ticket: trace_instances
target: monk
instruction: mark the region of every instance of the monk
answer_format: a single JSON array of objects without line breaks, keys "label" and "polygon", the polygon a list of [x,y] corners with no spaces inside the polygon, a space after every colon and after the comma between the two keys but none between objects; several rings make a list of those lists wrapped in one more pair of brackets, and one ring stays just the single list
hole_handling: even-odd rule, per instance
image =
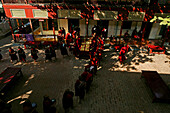
[{"label": "monk", "polygon": [[37,56],[38,50],[34,48],[32,48],[31,51],[31,56],[34,60],[35,63],[38,58],[38,54]]},{"label": "monk", "polygon": [[48,47],[45,51],[45,56],[46,54],[45,61],[47,60],[51,61],[51,56],[50,49]]},{"label": "monk", "polygon": [[9,50],[9,55],[11,58],[11,62],[16,61],[14,60],[18,61],[18,58],[15,51],[11,48],[13,47],[10,47]]},{"label": "monk", "polygon": [[18,47],[18,53],[20,61],[26,62],[26,56],[24,50],[20,47]]}]

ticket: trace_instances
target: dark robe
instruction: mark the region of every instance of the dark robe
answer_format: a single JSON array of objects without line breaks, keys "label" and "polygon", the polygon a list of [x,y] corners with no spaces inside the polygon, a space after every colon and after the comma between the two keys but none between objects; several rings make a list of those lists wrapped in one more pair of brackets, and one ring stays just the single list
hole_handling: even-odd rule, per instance
[{"label": "dark robe", "polygon": [[45,52],[46,57],[44,58],[47,60],[51,60],[51,56],[50,51],[49,49],[46,49]]},{"label": "dark robe", "polygon": [[18,58],[15,51],[13,49],[9,49],[9,54],[10,56],[12,61],[17,60],[18,60]]},{"label": "dark robe", "polygon": [[75,84],[75,96],[79,96],[80,99],[84,99],[85,93],[85,82],[83,81],[77,80]]},{"label": "dark robe", "polygon": [[68,55],[67,48],[66,50],[66,45],[65,44],[61,44],[60,46],[60,50],[62,55]]},{"label": "dark robe", "polygon": [[64,93],[62,100],[63,107],[64,109],[68,109],[69,107],[73,107],[73,99],[74,93],[71,91],[67,91],[67,89]]},{"label": "dark robe", "polygon": [[55,49],[52,47],[50,47],[50,50],[51,58],[53,57],[57,58],[56,57]]},{"label": "dark robe", "polygon": [[44,113],[56,113],[56,108],[52,105],[54,104],[51,99],[47,98],[44,98],[43,103],[43,109]]},{"label": "dark robe", "polygon": [[38,58],[38,54],[37,56],[38,50],[34,49],[31,49],[31,57],[35,60],[39,59]]},{"label": "dark robe", "polygon": [[26,61],[26,56],[24,50],[21,48],[19,48],[18,51],[18,53],[20,61]]}]

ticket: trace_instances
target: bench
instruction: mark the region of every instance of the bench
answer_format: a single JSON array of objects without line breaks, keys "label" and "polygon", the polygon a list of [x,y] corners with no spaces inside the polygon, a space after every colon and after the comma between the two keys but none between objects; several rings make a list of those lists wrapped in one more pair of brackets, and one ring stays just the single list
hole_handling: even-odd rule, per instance
[{"label": "bench", "polygon": [[24,76],[22,74],[21,68],[15,67],[7,67],[0,75],[0,94],[6,93],[4,92],[10,87],[12,83],[16,81],[16,79],[20,77],[20,76]]},{"label": "bench", "polygon": [[146,81],[146,83],[150,88],[152,92],[154,95],[153,101],[151,102],[161,102],[170,103],[170,90],[169,88],[157,72],[158,71],[146,71],[142,70],[142,73],[141,78],[144,77]]}]

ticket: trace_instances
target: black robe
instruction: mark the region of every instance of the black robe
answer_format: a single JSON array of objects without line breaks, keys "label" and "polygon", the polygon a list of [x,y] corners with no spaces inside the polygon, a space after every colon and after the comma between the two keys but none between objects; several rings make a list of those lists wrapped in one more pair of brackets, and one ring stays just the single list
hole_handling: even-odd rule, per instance
[{"label": "black robe", "polygon": [[57,58],[56,57],[55,49],[51,47],[50,46],[50,50],[51,58],[53,57]]},{"label": "black robe", "polygon": [[26,56],[24,51],[21,47],[19,50],[18,48],[18,53],[20,61],[26,61]]},{"label": "black robe", "polygon": [[17,60],[18,60],[18,58],[15,51],[12,49],[9,50],[9,54],[10,56],[12,61]]},{"label": "black robe", "polygon": [[35,60],[39,59],[38,58],[38,54],[37,56],[38,50],[34,49],[31,49],[31,57]]},{"label": "black robe", "polygon": [[44,58],[47,60],[51,60],[51,56],[50,51],[49,49],[46,49],[45,52],[46,57]]},{"label": "black robe", "polygon": [[62,55],[68,55],[67,48],[66,50],[66,45],[65,44],[61,44],[60,46],[60,50]]}]

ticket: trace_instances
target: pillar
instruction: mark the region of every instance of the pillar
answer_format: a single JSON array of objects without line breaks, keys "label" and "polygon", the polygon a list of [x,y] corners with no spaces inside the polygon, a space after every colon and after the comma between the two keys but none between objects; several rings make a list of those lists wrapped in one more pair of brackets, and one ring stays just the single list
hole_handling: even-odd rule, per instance
[{"label": "pillar", "polygon": [[8,21],[11,31],[13,40],[14,40],[15,43],[16,41],[16,39],[15,39],[13,30],[10,19],[8,17]]},{"label": "pillar", "polygon": [[43,28],[42,21],[39,21],[40,29],[42,36],[43,34]]},{"label": "pillar", "polygon": [[52,25],[54,38],[54,41],[56,41],[55,36],[55,30],[54,23],[54,19],[52,19]]},{"label": "pillar", "polygon": [[32,22],[30,18],[29,20],[31,29],[33,37],[34,41],[35,39],[33,29]]},{"label": "pillar", "polygon": [[120,41],[122,33],[123,21],[122,21],[121,25],[120,34],[119,40],[119,44],[120,46]]},{"label": "pillar", "polygon": [[86,34],[86,24],[85,19],[79,19],[79,23],[80,31],[80,36],[85,36]]}]

